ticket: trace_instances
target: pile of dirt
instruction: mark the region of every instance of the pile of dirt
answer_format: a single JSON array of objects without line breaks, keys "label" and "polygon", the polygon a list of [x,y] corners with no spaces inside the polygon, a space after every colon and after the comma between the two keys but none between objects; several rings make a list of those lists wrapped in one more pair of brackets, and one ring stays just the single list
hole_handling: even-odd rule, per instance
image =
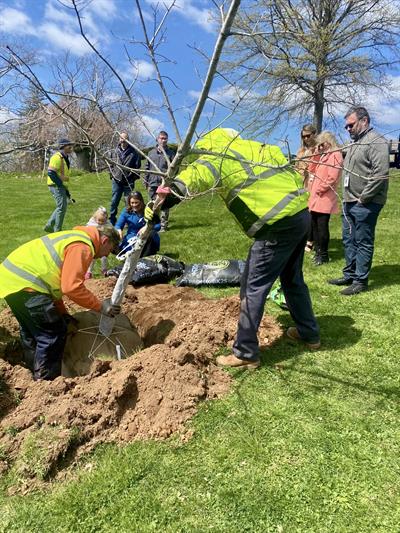
[{"label": "pile of dirt", "polygon": [[[136,289],[128,286],[122,310],[139,334],[144,348],[124,360],[94,360],[87,368],[88,374],[76,377],[60,377],[52,382],[34,382],[29,371],[9,362],[15,354],[15,337],[18,331],[18,324],[7,309],[0,314],[0,362],[0,470],[5,470],[12,464],[28,478],[46,478],[53,474],[72,450],[75,456],[101,442],[126,442],[134,439],[165,438],[184,428],[184,423],[194,414],[200,401],[219,397],[229,390],[231,377],[213,363],[215,355],[221,348],[231,346],[236,332],[239,304],[238,297],[209,300],[193,289],[158,285]],[[260,329],[260,341],[262,345],[270,344],[283,334],[274,319],[265,316]],[[108,297],[116,280],[105,279],[88,281],[89,288],[101,298]],[[26,458],[27,450],[32,454],[32,448],[40,459],[40,468],[35,468]],[[68,306],[71,314],[82,310],[70,302]]]}]

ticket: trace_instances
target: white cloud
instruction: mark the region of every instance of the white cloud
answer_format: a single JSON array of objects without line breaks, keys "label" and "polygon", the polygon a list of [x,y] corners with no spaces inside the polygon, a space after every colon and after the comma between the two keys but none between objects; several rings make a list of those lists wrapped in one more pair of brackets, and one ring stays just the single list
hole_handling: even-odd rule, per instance
[{"label": "white cloud", "polygon": [[152,63],[148,62],[144,60],[136,60],[135,63],[133,67],[136,71],[137,75],[140,79],[148,79],[154,76],[155,70],[155,68]]},{"label": "white cloud", "polygon": [[70,32],[64,29],[64,31],[60,32],[60,27],[54,23],[49,22],[44,24],[40,27],[40,31],[43,37],[56,46],[60,48],[65,49],[76,55],[81,56],[91,52],[89,45],[84,40],[80,34]]},{"label": "white cloud", "polygon": [[370,89],[362,101],[365,106],[369,111],[374,121],[379,123],[382,127],[389,127],[394,126],[397,137],[400,112],[400,76],[391,76],[387,78],[390,85],[390,89],[389,94],[384,94],[378,89]]},{"label": "white cloud", "polygon": [[[194,5],[194,0],[176,0],[173,10],[188,20],[193,24],[200,26],[204,30],[212,33],[215,28],[215,20],[213,20],[211,9],[205,8],[199,8]],[[148,4],[149,4],[155,8],[160,8],[160,0],[146,0]],[[164,2],[165,6],[171,6],[173,1],[169,0],[168,2]]]},{"label": "white cloud", "polygon": [[8,108],[1,106],[0,109],[0,125],[14,123],[19,120],[18,116]]},{"label": "white cloud", "polygon": [[135,120],[134,127],[138,129],[141,133],[147,136],[151,136],[151,133],[155,139],[160,130],[164,129],[165,127],[163,122],[156,118],[148,115],[142,115],[140,121],[139,119]]},{"label": "white cloud", "polygon": [[[256,97],[258,95],[254,92],[250,91],[248,93],[241,89],[237,87],[230,85],[224,85],[209,92],[209,97],[222,105],[226,106],[230,108],[235,106],[239,102],[240,98],[249,99]],[[191,97],[197,100],[200,95],[200,91],[190,90],[188,93],[190,97]]]},{"label": "white cloud", "polygon": [[114,0],[94,0],[89,4],[87,9],[91,11],[95,16],[108,20],[115,17],[117,13],[117,8]]},{"label": "white cloud", "polygon": [[33,26],[31,19],[22,11],[12,8],[7,7],[0,11],[0,30],[6,33],[9,33],[21,35],[35,35],[36,31]]}]

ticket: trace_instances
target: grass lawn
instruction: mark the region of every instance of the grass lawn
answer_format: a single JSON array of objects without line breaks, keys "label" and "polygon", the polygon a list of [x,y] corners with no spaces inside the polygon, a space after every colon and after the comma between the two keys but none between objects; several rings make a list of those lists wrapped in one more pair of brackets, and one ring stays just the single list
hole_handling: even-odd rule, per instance
[{"label": "grass lawn", "polygon": [[[190,426],[195,432],[189,443],[181,443],[176,437],[164,442],[135,442],[125,447],[101,446],[70,474],[67,481],[50,483],[46,490],[25,496],[6,496],[8,478],[0,480],[0,532],[170,532],[355,533],[400,533],[399,387],[400,305],[400,256],[398,231],[400,182],[393,177],[388,202],[378,221],[374,262],[371,274],[369,291],[353,297],[340,297],[338,289],[325,283],[327,278],[339,276],[343,265],[339,217],[333,217],[331,225],[331,263],[318,267],[313,266],[308,255],[305,260],[305,274],[321,329],[323,348],[314,354],[281,340],[263,356],[263,368],[253,373],[235,373],[236,379],[232,393],[224,399],[204,404]],[[161,236],[161,252],[173,254],[186,263],[246,257],[250,241],[243,235],[218,198],[209,196],[179,206],[171,212],[171,230]],[[1,175],[0,259],[23,242],[42,234],[42,228],[54,204],[42,177]],[[81,174],[72,179],[71,190],[77,203],[69,208],[64,228],[85,224],[98,204],[109,206],[110,184],[107,177]],[[267,308],[285,327],[291,324],[290,315],[270,303]],[[203,291],[212,298],[236,293],[237,289],[208,289]]]}]

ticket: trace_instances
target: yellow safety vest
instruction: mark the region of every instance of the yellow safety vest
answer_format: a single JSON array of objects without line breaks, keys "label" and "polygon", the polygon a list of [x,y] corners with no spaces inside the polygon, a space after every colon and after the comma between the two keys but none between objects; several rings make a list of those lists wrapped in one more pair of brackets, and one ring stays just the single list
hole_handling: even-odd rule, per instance
[{"label": "yellow safety vest", "polygon": [[271,225],[284,217],[291,216],[307,208],[309,193],[304,189],[302,176],[290,166],[278,146],[264,145],[258,142],[229,137],[223,129],[216,129],[206,135],[196,143],[195,148],[215,153],[217,155],[200,155],[198,159],[179,174],[178,178],[183,181],[191,193],[203,192],[209,189],[216,189],[233,215],[249,237],[258,238],[266,225]]},{"label": "yellow safety vest", "polygon": [[29,288],[42,293],[49,294],[58,300],[62,297],[61,288],[61,270],[64,259],[65,249],[68,245],[74,242],[85,242],[90,248],[94,257],[95,252],[94,245],[87,233],[80,230],[70,230],[57,232],[25,243],[12,252],[0,265],[0,297],[3,298],[10,294]]},{"label": "yellow safety vest", "polygon": [[[69,181],[70,170],[65,162],[64,158],[60,152],[56,152],[50,159],[49,163],[49,167],[50,167],[56,171],[59,178],[63,180],[63,185],[68,189],[67,183],[65,183]],[[47,181],[47,185],[54,186],[55,184],[48,175]]]}]

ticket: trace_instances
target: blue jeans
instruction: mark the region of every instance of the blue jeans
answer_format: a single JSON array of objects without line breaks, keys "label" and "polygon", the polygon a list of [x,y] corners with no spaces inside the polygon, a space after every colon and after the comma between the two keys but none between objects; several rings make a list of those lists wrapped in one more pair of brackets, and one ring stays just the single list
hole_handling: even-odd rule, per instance
[{"label": "blue jeans", "polygon": [[55,186],[49,186],[49,190],[53,196],[56,204],[56,208],[55,209],[48,220],[45,226],[45,231],[52,232],[61,231],[64,219],[67,209],[68,202],[67,198],[66,189]]},{"label": "blue jeans", "polygon": [[130,193],[134,191],[134,183],[130,184],[119,182],[112,178],[112,194],[110,210],[110,221],[112,225],[116,225],[118,208],[122,195],[126,198]]},{"label": "blue jeans", "polygon": [[357,283],[368,284],[368,278],[372,263],[374,250],[375,230],[376,225],[379,214],[383,206],[379,204],[372,202],[365,204],[357,202],[344,202],[344,213],[342,217],[342,231],[345,256],[345,266],[343,270],[343,277]]},{"label": "blue jeans", "polygon": [[56,307],[52,298],[48,295],[36,292],[20,291],[7,296],[5,299],[19,323],[21,339],[24,350],[25,363],[33,370],[34,379],[52,380],[61,374],[61,364],[67,336],[67,325],[63,316]]},{"label": "blue jeans", "polygon": [[306,342],[319,342],[319,328],[313,312],[308,288],[304,281],[302,270],[304,254],[304,249],[310,224],[309,211],[304,210],[299,213],[285,220],[285,225],[271,226],[269,233],[265,239],[255,241],[250,249],[242,279],[240,292],[241,306],[236,340],[233,347],[233,352],[238,358],[246,360],[259,360],[259,347],[257,333],[264,311],[266,299],[274,282],[279,277],[288,308],[300,335]]}]

